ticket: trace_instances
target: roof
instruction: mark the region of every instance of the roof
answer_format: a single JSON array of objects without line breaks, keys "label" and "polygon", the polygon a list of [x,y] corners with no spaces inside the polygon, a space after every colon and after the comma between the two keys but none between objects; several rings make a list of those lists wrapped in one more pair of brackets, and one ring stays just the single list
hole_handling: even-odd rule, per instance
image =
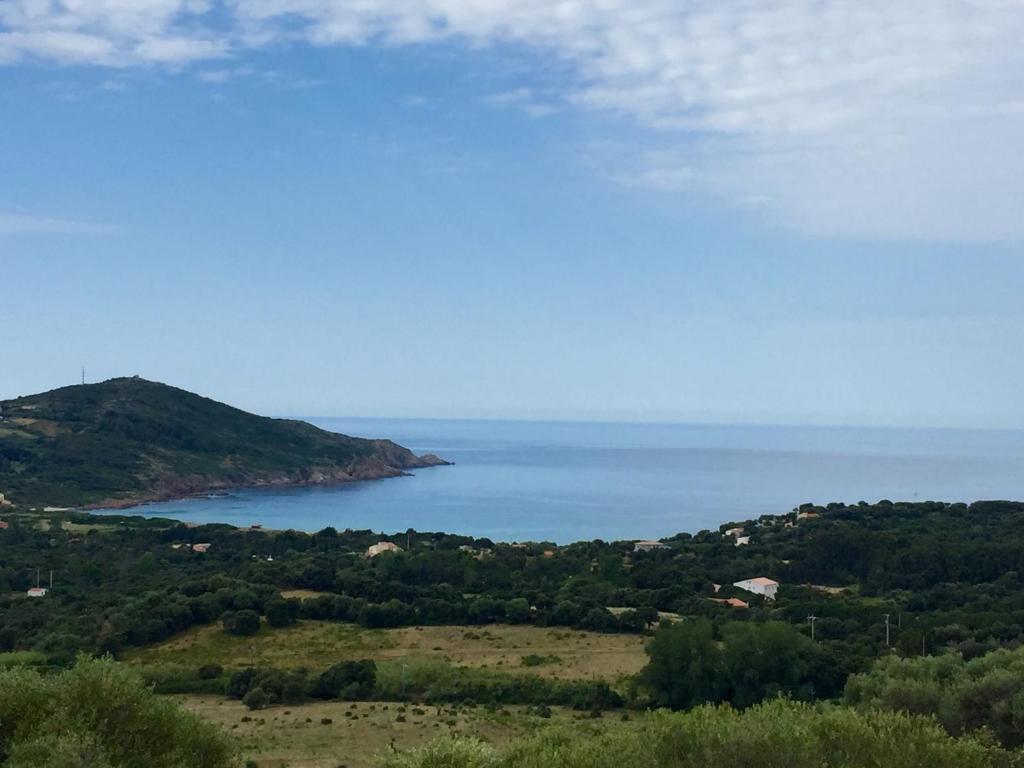
[{"label": "roof", "polygon": [[779,586],[779,582],[773,580],[766,577],[757,577],[751,579],[743,580],[742,583],[748,583],[760,586]]}]

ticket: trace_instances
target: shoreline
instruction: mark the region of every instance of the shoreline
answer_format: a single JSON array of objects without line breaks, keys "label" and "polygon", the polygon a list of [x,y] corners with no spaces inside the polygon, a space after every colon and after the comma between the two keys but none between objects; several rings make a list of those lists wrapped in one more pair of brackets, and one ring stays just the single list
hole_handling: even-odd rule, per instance
[{"label": "shoreline", "polygon": [[193,485],[184,477],[182,486],[165,492],[155,492],[124,499],[109,499],[73,507],[77,511],[90,512],[108,510],[126,510],[151,504],[200,498],[210,493],[279,488],[333,487],[363,482],[413,476],[411,472],[406,470],[424,469],[443,466],[453,466],[454,462],[441,459],[433,454],[426,454],[419,463],[400,468],[387,465],[369,470],[357,470],[354,474],[341,470],[313,470],[314,477],[306,480],[281,479],[275,478],[245,483],[210,483]]}]

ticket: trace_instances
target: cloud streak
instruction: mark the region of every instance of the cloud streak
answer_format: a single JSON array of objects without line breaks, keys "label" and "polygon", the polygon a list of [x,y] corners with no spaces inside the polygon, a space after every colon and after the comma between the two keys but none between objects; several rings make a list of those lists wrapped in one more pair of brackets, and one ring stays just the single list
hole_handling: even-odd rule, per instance
[{"label": "cloud streak", "polygon": [[[509,0],[28,0],[0,3],[0,63],[32,58],[116,66],[207,61],[272,44],[387,45],[457,41],[476,46],[513,44],[559,60],[569,72],[558,100],[593,112],[630,117],[646,150],[636,154],[632,177],[656,187],[685,188],[717,195],[801,230],[828,235],[947,240],[1024,240],[1024,155],[1019,150],[1024,114],[1024,0],[903,0],[894,4],[842,0]],[[527,83],[491,99],[491,104],[531,108]]]},{"label": "cloud streak", "polygon": [[9,234],[52,234],[75,235],[113,235],[118,234],[122,231],[120,227],[110,225],[19,213],[0,212],[0,235]]}]

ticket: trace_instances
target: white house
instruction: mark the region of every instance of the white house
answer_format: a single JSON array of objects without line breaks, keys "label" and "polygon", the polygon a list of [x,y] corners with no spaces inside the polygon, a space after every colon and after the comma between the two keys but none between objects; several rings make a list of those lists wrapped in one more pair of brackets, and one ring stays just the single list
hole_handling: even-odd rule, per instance
[{"label": "white house", "polygon": [[751,537],[749,535],[745,536],[737,536],[735,540],[734,546],[738,547],[741,546],[749,545]]},{"label": "white house", "polygon": [[670,549],[669,545],[659,541],[641,540],[643,541],[636,541],[634,545],[634,552],[646,552],[656,550]]},{"label": "white house", "polygon": [[393,543],[388,541],[382,541],[369,547],[365,555],[368,558],[372,558],[385,552],[397,552],[402,551],[400,547]]},{"label": "white house", "polygon": [[744,527],[736,527],[725,530],[723,534],[725,537],[734,536],[739,536],[743,535],[744,531]]},{"label": "white house", "polygon": [[766,600],[774,600],[780,583],[765,577],[758,577],[736,582],[732,585],[745,591],[764,596]]},{"label": "white house", "polygon": [[194,552],[203,553],[207,552],[212,544],[209,543],[193,543],[191,548]]},{"label": "white house", "polygon": [[32,598],[45,597],[48,591],[48,588],[39,587],[35,587],[27,590],[27,596]]}]

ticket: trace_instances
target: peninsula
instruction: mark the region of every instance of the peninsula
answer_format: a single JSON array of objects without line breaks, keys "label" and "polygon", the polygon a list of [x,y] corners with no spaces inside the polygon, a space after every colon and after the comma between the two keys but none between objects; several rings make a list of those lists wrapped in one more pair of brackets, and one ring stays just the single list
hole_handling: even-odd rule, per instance
[{"label": "peninsula", "polygon": [[411,469],[448,464],[433,454],[419,456],[390,440],[357,438],[326,431],[302,421],[259,416],[166,384],[130,377],[62,388],[0,402],[0,492],[20,505],[115,507],[237,487],[331,484],[401,476]]}]

